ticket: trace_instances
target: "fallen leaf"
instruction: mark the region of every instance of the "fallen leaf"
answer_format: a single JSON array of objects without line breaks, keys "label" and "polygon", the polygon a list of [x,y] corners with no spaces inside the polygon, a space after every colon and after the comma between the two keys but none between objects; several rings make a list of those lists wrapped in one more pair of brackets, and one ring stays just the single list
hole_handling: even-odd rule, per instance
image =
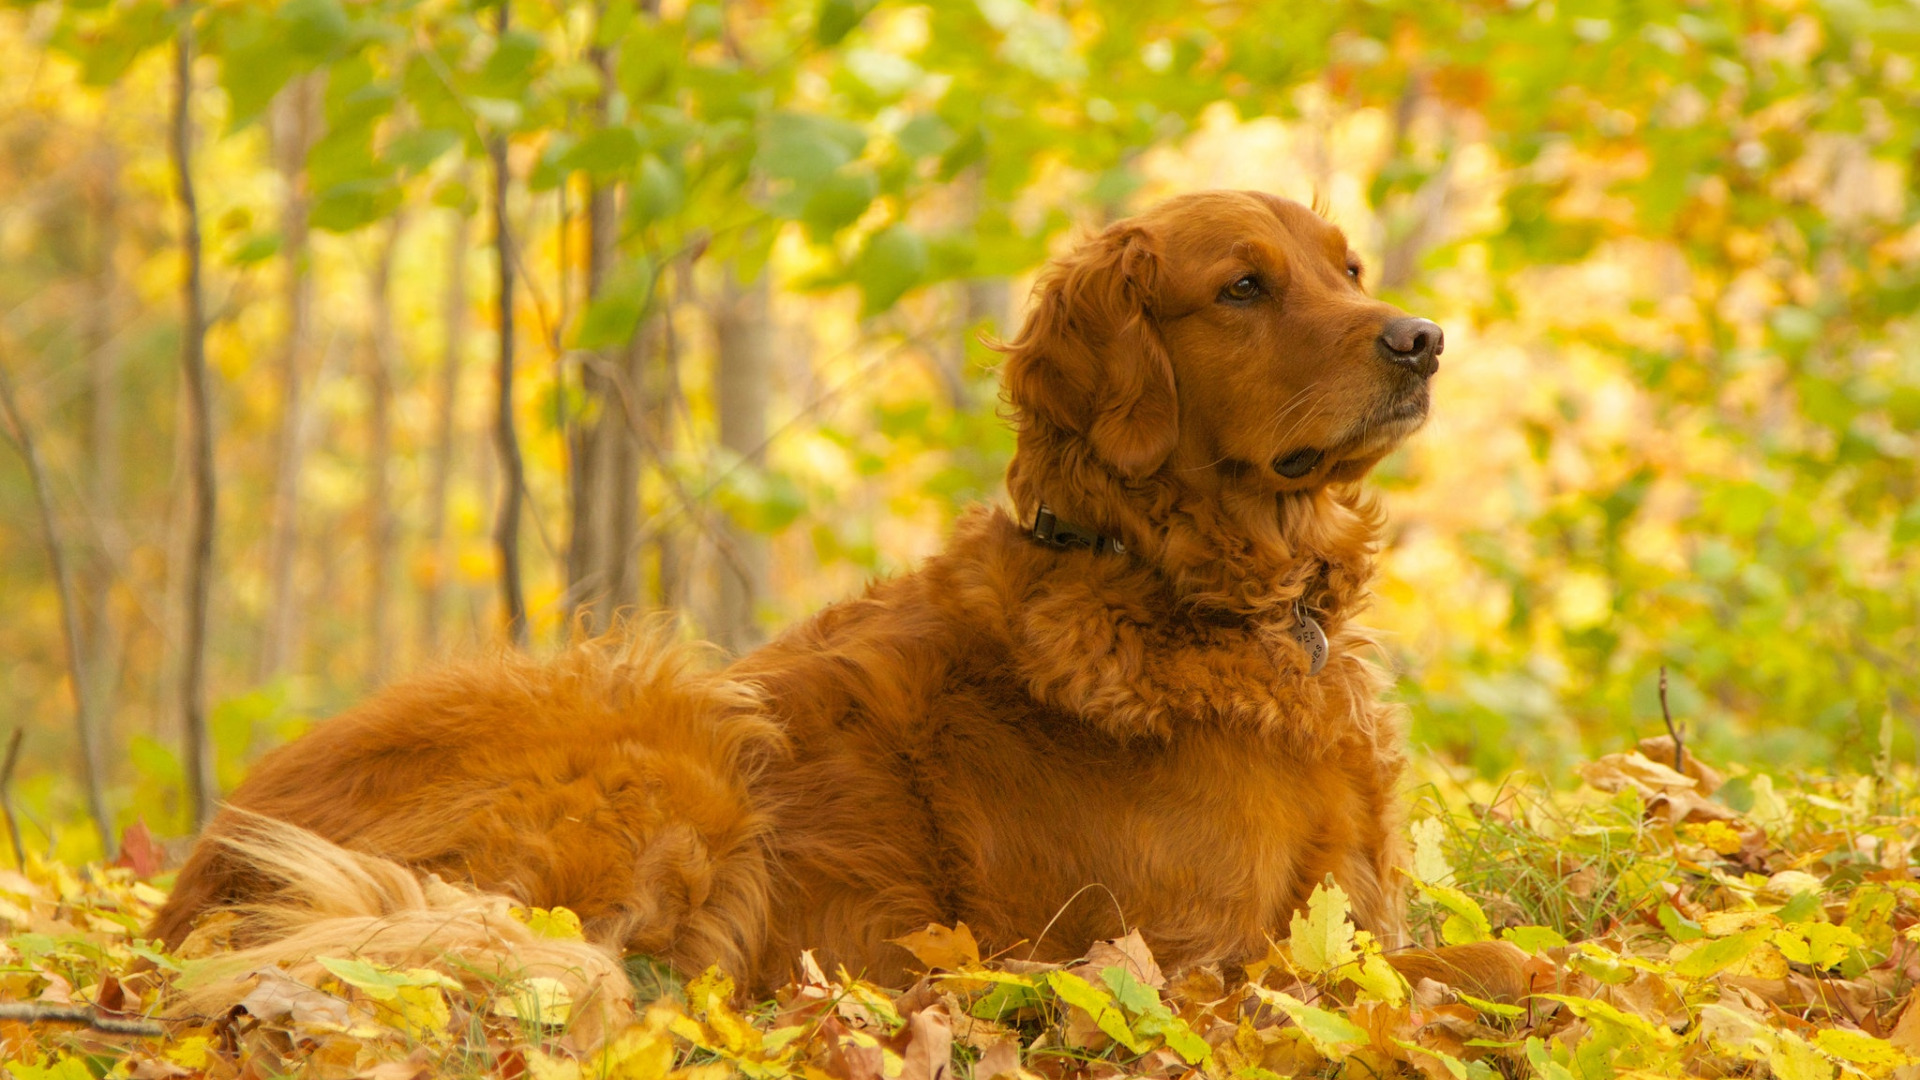
[{"label": "fallen leaf", "polygon": [[913,1013],[908,1020],[909,1041],[902,1053],[902,1069],[899,1080],[951,1080],[952,1024],[943,1005],[936,1004]]},{"label": "fallen leaf", "polygon": [[922,930],[886,940],[905,949],[929,970],[958,970],[965,967],[979,966],[980,954],[976,940],[964,922],[959,922],[952,929],[933,923]]}]

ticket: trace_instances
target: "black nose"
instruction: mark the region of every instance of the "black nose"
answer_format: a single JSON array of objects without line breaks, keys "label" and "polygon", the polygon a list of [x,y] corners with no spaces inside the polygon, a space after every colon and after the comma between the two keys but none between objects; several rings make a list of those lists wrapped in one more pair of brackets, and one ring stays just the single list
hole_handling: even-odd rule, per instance
[{"label": "black nose", "polygon": [[1423,377],[1429,377],[1437,371],[1439,355],[1444,351],[1444,334],[1440,326],[1425,318],[1401,317],[1390,321],[1385,325],[1377,341],[1377,347],[1382,357],[1390,362],[1406,367]]}]

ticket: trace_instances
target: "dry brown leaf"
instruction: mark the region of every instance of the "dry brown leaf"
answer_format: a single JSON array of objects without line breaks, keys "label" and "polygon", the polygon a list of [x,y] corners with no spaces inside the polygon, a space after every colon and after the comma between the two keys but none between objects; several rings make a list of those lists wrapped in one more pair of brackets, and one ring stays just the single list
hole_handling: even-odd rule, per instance
[{"label": "dry brown leaf", "polygon": [[[1679,772],[1697,781],[1701,795],[1711,795],[1724,784],[1724,778],[1720,772],[1697,759],[1691,749],[1683,749]],[[1655,762],[1669,762],[1673,760],[1674,741],[1670,735],[1659,735],[1641,739],[1637,745],[1638,753]]]},{"label": "dry brown leaf", "polygon": [[1137,929],[1118,939],[1096,942],[1089,950],[1084,967],[1091,967],[1097,976],[1098,971],[1108,967],[1119,966],[1126,968],[1133,977],[1147,987],[1158,990],[1166,986],[1166,978]]},{"label": "dry brown leaf", "polygon": [[953,1033],[952,1023],[943,1005],[937,1003],[913,1013],[908,1019],[909,1039],[901,1055],[903,1064],[899,1080],[950,1080]]},{"label": "dry brown leaf", "polygon": [[349,1023],[349,1004],[339,997],[316,989],[276,971],[264,970],[252,974],[258,980],[247,995],[238,1002],[236,1007],[243,1008],[249,1015],[268,1023],[286,1022],[344,1027]]},{"label": "dry brown leaf", "polygon": [[1003,1038],[992,1041],[983,1048],[981,1056],[973,1070],[974,1080],[997,1080],[1002,1077],[1016,1080],[1020,1073],[1020,1057],[1016,1040]]},{"label": "dry brown leaf", "polygon": [[410,1059],[405,1061],[396,1061],[382,1062],[360,1071],[356,1075],[356,1080],[423,1080],[431,1074],[429,1067],[422,1061]]}]

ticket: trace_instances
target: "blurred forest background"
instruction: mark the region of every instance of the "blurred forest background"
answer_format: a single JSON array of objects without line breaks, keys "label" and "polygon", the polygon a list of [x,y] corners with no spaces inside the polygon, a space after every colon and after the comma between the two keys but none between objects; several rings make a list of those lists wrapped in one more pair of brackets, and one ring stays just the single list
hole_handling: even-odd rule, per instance
[{"label": "blurred forest background", "polygon": [[1324,202],[1364,255],[1378,293],[1448,329],[1433,423],[1376,472],[1394,523],[1375,609],[1422,752],[1488,775],[1522,764],[1546,771],[1662,726],[1656,684],[1667,666],[1673,711],[1708,754],[1813,771],[1911,751],[1920,691],[1920,8],[1897,0],[1567,0],[1238,3],[1227,0],[508,0],[73,1],[0,4],[0,360],[9,445],[0,448],[0,726],[26,732],[11,795],[30,846],[81,859],[137,817],[176,835],[261,752],[397,674],[518,638],[541,650],[627,606],[675,608],[694,630],[737,650],[935,549],[962,504],[995,497],[1012,439],[999,418],[994,358],[976,339],[1015,327],[1034,268],[1077,235],[1173,192],[1232,185]]}]

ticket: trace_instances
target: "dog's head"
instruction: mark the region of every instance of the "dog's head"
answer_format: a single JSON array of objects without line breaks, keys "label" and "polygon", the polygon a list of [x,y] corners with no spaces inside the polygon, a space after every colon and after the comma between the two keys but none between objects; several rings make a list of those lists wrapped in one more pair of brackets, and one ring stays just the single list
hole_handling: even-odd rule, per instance
[{"label": "dog's head", "polygon": [[[1179,488],[1247,498],[1313,490],[1358,478],[1424,422],[1443,340],[1441,329],[1366,294],[1361,265],[1342,232],[1306,206],[1261,193],[1214,191],[1175,198],[1109,228],[1047,268],[1021,334],[1005,345],[1007,394],[1024,434],[1043,426],[1056,446],[1063,440],[1127,485],[1155,478]],[[1060,500],[1068,493],[1037,492],[1037,498]]]}]

